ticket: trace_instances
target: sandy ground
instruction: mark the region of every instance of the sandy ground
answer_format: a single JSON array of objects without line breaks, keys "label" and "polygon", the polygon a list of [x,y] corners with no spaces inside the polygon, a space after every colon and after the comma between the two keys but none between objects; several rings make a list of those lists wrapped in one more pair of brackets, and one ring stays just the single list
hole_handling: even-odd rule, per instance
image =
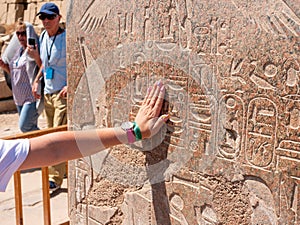
[{"label": "sandy ground", "polygon": [[[21,133],[21,132],[18,126],[18,115],[17,111],[13,111],[11,112],[6,112],[0,113],[0,138],[3,137],[15,134]],[[46,122],[45,116],[42,113],[38,121],[38,125],[40,129],[43,129],[47,127]]]},{"label": "sandy ground", "polygon": [[[43,223],[42,190],[41,173],[40,169],[23,171],[21,176],[22,182],[22,189],[24,225],[42,225]],[[68,215],[68,198],[67,179],[64,180],[62,188],[51,196],[50,205],[51,203],[51,225],[59,225],[69,220]],[[13,183],[13,179],[11,179],[6,191],[7,192],[1,193],[0,191],[0,224],[9,225],[16,225],[15,215]],[[0,113],[0,138],[3,137],[15,134],[20,133],[18,126],[18,116],[17,112],[10,112],[8,113]],[[43,113],[39,118],[39,125],[40,129],[46,128],[46,122]]]}]

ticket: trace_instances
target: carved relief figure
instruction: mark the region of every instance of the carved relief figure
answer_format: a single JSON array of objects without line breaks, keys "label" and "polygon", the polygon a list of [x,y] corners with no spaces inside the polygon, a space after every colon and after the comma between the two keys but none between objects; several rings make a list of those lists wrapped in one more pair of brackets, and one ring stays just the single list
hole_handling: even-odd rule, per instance
[{"label": "carved relief figure", "polygon": [[[103,25],[111,11],[112,5],[111,7],[110,1],[101,1],[101,3],[96,0],[92,0],[82,16],[81,17],[79,21],[79,24],[81,28],[84,32],[92,32],[96,30]],[[99,10],[100,5],[101,6],[101,10]]]},{"label": "carved relief figure", "polygon": [[300,32],[297,32],[297,26],[300,26],[300,18],[296,14],[293,9],[289,7],[289,6],[285,1],[281,0],[276,0],[271,2],[267,0],[262,1],[258,0],[253,0],[249,1],[245,0],[232,0],[233,3],[240,12],[244,14],[247,19],[256,25],[256,31],[258,36],[263,32],[270,33],[275,36],[287,37],[292,35],[298,37]]},{"label": "carved relief figure", "polygon": [[295,99],[296,95],[299,101],[300,97],[300,67],[299,63],[296,59],[292,58],[288,58],[284,63],[283,66],[283,70],[285,78],[283,94],[288,96],[285,97],[290,97],[291,99],[293,95]]},{"label": "carved relief figure", "polygon": [[[117,161],[112,154],[104,159],[114,161],[106,166],[107,179],[124,180],[131,184],[137,184],[142,188],[138,191],[129,189],[124,192],[124,202],[118,206],[124,214],[122,224],[127,225],[155,224],[155,210],[166,210],[171,224],[180,224],[215,225],[223,222],[221,212],[230,213],[230,208],[221,208],[222,197],[227,194],[228,205],[232,204],[233,185],[239,182],[244,185],[245,195],[241,195],[240,203],[248,214],[242,224],[260,224],[275,225],[290,222],[295,224],[299,223],[300,169],[300,69],[298,45],[300,21],[298,8],[293,8],[291,3],[298,0],[233,0],[229,1],[171,0],[115,0],[91,0],[83,4],[77,0],[77,5],[85,6],[83,15],[77,18],[72,24],[82,37],[77,39],[86,70],[95,63],[100,72],[92,69],[76,93],[77,106],[87,99],[89,104],[94,104],[93,100],[87,98],[83,93],[87,90],[103,96],[100,106],[105,109],[105,126],[117,125],[131,117],[135,112],[148,85],[154,79],[161,78],[166,81],[167,93],[164,111],[168,111],[171,116],[161,147],[165,156],[163,169],[156,167],[154,178],[150,182],[157,179],[167,186],[166,205],[154,205],[150,187],[144,186],[149,174],[142,173],[143,166],[119,170],[118,166],[142,158],[143,153],[137,156],[133,153],[137,148],[145,150],[144,146],[125,146],[120,152],[121,159]],[[216,174],[227,175],[246,168],[252,171],[259,171],[256,175],[247,176],[241,172],[237,175],[237,181],[224,183],[216,179]],[[79,127],[93,115],[80,118],[74,108],[75,121]],[[280,181],[271,184],[259,176],[273,177],[274,173],[281,177]],[[99,76],[103,76],[104,88],[98,86],[98,82],[91,83],[89,78]],[[196,182],[191,182],[188,177],[192,174],[200,177]],[[100,41],[92,36],[100,33],[104,34]],[[149,153],[155,162],[161,159],[155,154]],[[83,195],[82,182],[75,187],[80,186],[78,196]],[[90,115],[94,108],[90,107],[85,115]],[[235,161],[243,157],[243,165]],[[85,174],[79,173],[88,184]],[[182,178],[178,178],[182,171],[186,172]],[[219,199],[214,198],[214,194],[219,194]],[[104,58],[101,62],[93,58]],[[177,167],[177,161],[184,161]],[[201,177],[202,171],[209,171]],[[250,205],[247,198],[250,192]],[[195,60],[190,55],[196,55]]]},{"label": "carved relief figure", "polygon": [[275,202],[272,194],[270,190],[263,181],[254,177],[248,177],[245,181],[245,188],[247,188],[250,193],[250,201],[252,208],[253,213],[251,217],[251,224],[277,225],[277,218],[275,208]]},{"label": "carved relief figure", "polygon": [[[219,128],[218,132],[219,137],[217,138],[218,142],[218,149],[220,154],[224,157],[228,159],[236,159],[236,158],[241,150],[242,144],[242,137],[244,110],[244,105],[242,101],[238,96],[234,95],[226,95],[221,99],[220,104],[219,114],[218,112],[219,118],[219,122],[218,126],[222,126],[224,128]],[[223,137],[220,137],[222,132]]]}]

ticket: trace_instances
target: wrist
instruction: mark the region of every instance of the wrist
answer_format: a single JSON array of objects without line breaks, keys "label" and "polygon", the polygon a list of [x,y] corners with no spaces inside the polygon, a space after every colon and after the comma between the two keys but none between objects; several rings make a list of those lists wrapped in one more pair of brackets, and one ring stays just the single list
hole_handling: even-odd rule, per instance
[{"label": "wrist", "polygon": [[121,126],[122,130],[126,132],[127,139],[127,143],[131,144],[135,142],[136,141],[136,137],[134,131],[134,123],[127,121],[129,122],[125,122],[121,124]]},{"label": "wrist", "polygon": [[142,134],[140,129],[137,123],[135,122],[133,122],[133,126],[134,124],[133,129],[135,135],[136,141],[142,140]]},{"label": "wrist", "polygon": [[142,140],[142,134],[140,129],[136,122],[128,122],[130,121],[122,123],[121,128],[126,132],[127,138],[128,143],[131,144],[135,142],[135,141],[139,141]]}]

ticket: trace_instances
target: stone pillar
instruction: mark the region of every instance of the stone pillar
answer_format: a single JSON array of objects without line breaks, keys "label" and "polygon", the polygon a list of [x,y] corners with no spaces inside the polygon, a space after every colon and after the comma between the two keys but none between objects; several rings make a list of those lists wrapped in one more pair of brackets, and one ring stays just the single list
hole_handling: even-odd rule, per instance
[{"label": "stone pillar", "polygon": [[[6,0],[0,2],[0,13],[1,15],[0,20],[1,24],[9,25],[14,24],[17,20],[17,19],[21,17],[26,21],[32,23],[33,25],[37,25],[42,26],[42,24],[36,17],[36,15],[38,11],[43,4],[47,2],[51,2],[48,0]],[[50,1],[53,2],[60,8],[60,12],[62,16],[62,18],[61,22],[65,23],[66,19],[66,13],[67,1],[65,0],[58,0],[54,1]]]},{"label": "stone pillar", "polygon": [[222,0],[202,1],[198,0],[126,1],[99,0],[93,1],[69,0],[67,17],[68,31],[67,40],[69,96],[69,129],[80,130],[119,126],[122,121],[132,120],[136,114],[148,87],[160,79],[165,83],[167,92],[163,110],[171,115],[170,119],[160,133],[151,139],[130,145],[117,146],[92,156],[71,162],[69,171],[70,209],[71,224],[177,225],[198,224],[300,224],[300,68],[300,7],[296,0],[284,1],[254,1]]},{"label": "stone pillar", "polygon": [[7,3],[0,3],[0,12],[1,16],[0,18],[1,24],[5,24],[7,19],[8,5]]},{"label": "stone pillar", "polygon": [[8,6],[7,17],[6,24],[14,24],[17,20],[18,18],[23,17],[24,13],[24,0],[9,0],[8,2],[7,0]]},{"label": "stone pillar", "polygon": [[37,21],[36,15],[39,9],[38,7],[37,9],[37,2],[35,1],[32,1],[28,2],[26,9],[24,12],[24,21],[28,21],[33,24],[38,24],[36,23],[40,21]]}]

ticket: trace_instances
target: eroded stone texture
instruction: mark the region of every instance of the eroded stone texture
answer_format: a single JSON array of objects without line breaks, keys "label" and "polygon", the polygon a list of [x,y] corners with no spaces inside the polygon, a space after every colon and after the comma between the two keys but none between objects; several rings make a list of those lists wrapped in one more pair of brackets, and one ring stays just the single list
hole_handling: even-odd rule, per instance
[{"label": "eroded stone texture", "polygon": [[124,121],[133,119],[149,86],[161,78],[166,85],[167,93],[163,110],[172,116],[160,133],[150,140],[138,142],[130,146],[121,145],[102,152],[70,163],[70,191],[71,224],[122,224],[126,225],[211,224],[300,224],[300,103],[300,6],[298,0],[280,1],[233,0],[229,1],[170,0],[160,1],[114,1],[104,0],[88,1],[70,0],[68,12],[68,41],[69,110],[70,128],[76,130],[118,126]]}]

